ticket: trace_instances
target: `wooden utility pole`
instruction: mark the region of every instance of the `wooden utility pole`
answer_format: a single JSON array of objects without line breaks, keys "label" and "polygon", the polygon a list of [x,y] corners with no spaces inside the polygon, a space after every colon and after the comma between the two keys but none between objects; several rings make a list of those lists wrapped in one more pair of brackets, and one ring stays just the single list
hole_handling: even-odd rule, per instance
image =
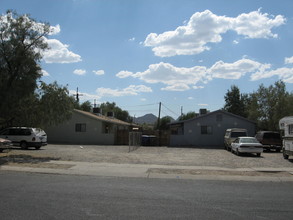
[{"label": "wooden utility pole", "polygon": [[161,145],[161,137],[160,122],[161,108],[161,101],[159,104],[159,112],[157,124],[158,134],[159,138],[158,136],[158,143],[160,147]]}]

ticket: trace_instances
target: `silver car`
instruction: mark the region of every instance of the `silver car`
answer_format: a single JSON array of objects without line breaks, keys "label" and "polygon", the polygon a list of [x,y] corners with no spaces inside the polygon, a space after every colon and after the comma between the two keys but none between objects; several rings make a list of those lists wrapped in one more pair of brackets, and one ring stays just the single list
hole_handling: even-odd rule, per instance
[{"label": "silver car", "polygon": [[238,137],[232,142],[231,146],[231,150],[232,154],[234,151],[239,157],[241,154],[242,153],[256,153],[257,156],[260,157],[262,152],[263,152],[263,145],[258,142],[256,138],[252,137]]}]

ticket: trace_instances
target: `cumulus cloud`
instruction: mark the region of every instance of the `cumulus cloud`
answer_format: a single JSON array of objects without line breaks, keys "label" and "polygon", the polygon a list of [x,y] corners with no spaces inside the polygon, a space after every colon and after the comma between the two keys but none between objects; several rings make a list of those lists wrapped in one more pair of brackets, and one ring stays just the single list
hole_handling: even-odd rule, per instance
[{"label": "cumulus cloud", "polygon": [[74,74],[79,75],[85,75],[86,74],[86,70],[80,69],[75,69],[73,72]]},{"label": "cumulus cloud", "polygon": [[81,57],[77,54],[74,53],[68,49],[69,46],[60,42],[59,40],[55,39],[47,39],[47,43],[48,43],[50,49],[46,50],[43,54],[43,58],[46,63],[72,63],[79,62],[81,61]]},{"label": "cumulus cloud", "polygon": [[212,78],[233,79],[238,79],[248,73],[253,72],[259,69],[264,67],[268,68],[270,67],[269,65],[265,65],[255,61],[248,59],[242,59],[232,63],[224,63],[223,61],[219,61],[214,64],[208,71],[211,75]]},{"label": "cumulus cloud", "polygon": [[130,76],[134,73],[127,71],[121,71],[115,75],[119,78],[125,78]]},{"label": "cumulus cloud", "polygon": [[61,28],[59,24],[55,25],[57,26],[52,26],[50,27],[50,31],[49,35],[56,35],[61,32]]},{"label": "cumulus cloud", "polygon": [[167,57],[178,55],[187,55],[198,54],[210,49],[208,44],[213,43],[218,43],[222,41],[222,35],[228,31],[231,30],[235,31],[238,35],[242,35],[246,38],[275,38],[279,35],[271,33],[272,28],[277,27],[285,23],[285,19],[281,14],[269,19],[269,15],[261,13],[260,10],[251,12],[246,14],[242,14],[236,17],[219,16],[206,9],[205,11],[194,13],[185,25],[179,27],[172,31],[168,31],[160,34],[154,33],[150,33],[146,38],[144,42],[144,46],[151,47],[156,56]]},{"label": "cumulus cloud", "polygon": [[[169,63],[162,62],[157,64],[151,64],[148,69],[142,72],[133,73],[128,71],[123,78],[127,77],[131,77],[139,79],[147,83],[155,84],[156,83],[167,85],[160,90],[171,91],[184,91],[192,89],[200,89],[205,88],[201,84],[205,84],[215,78],[228,79],[239,79],[245,75],[250,73],[254,75],[255,74],[260,73],[260,76],[263,76],[263,73],[267,71],[271,66],[270,64],[264,64],[248,59],[244,58],[232,63],[226,63],[222,61],[217,62],[209,68],[204,66],[196,66],[188,68],[182,67],[177,67]],[[257,78],[257,74],[253,79],[253,80]],[[120,74],[115,75],[119,76]]]},{"label": "cumulus cloud", "polygon": [[96,91],[100,96],[105,97],[113,97],[130,96],[137,95],[140,93],[152,92],[152,89],[149,87],[142,85],[131,85],[126,88],[122,89],[118,89],[104,88],[102,87],[97,89]]},{"label": "cumulus cloud", "polygon": [[285,64],[292,64],[293,62],[293,56],[288,58],[286,56],[285,60]]},{"label": "cumulus cloud", "polygon": [[93,73],[97,75],[104,75],[105,74],[104,70],[93,70]]},{"label": "cumulus cloud", "polygon": [[251,80],[254,81],[258,80],[272,77],[276,76],[281,80],[287,83],[293,83],[293,68],[288,68],[284,67],[282,68],[278,68],[274,70],[260,71],[257,72],[251,75]]}]

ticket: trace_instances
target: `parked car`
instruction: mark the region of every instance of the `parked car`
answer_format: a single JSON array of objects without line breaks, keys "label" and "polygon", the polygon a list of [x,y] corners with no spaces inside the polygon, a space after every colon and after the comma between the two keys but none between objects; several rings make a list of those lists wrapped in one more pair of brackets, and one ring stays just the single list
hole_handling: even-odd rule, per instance
[{"label": "parked car", "polygon": [[239,137],[235,139],[231,145],[231,150],[232,154],[234,151],[239,157],[241,154],[242,153],[256,153],[257,156],[260,157],[262,152],[263,152],[263,147],[261,143],[259,143],[255,137]]},{"label": "parked car", "polygon": [[4,150],[9,149],[12,144],[12,142],[11,141],[6,139],[0,138],[0,152],[2,152]]},{"label": "parked car", "polygon": [[11,127],[5,129],[0,132],[0,138],[4,138],[10,140],[14,146],[19,146],[23,149],[27,149],[29,147],[34,147],[37,149],[41,148],[43,146],[47,145],[47,134],[43,130],[38,128],[24,127]]},{"label": "parked car", "polygon": [[238,137],[242,137],[247,136],[247,131],[246,129],[238,128],[229,128],[231,129],[227,129],[225,133],[224,139],[224,143],[226,150],[230,151],[231,149],[231,143]]},{"label": "parked car", "polygon": [[269,131],[259,131],[255,136],[256,139],[262,144],[264,149],[269,150],[273,149],[277,151],[279,153],[282,148],[282,140],[281,136],[279,132]]}]

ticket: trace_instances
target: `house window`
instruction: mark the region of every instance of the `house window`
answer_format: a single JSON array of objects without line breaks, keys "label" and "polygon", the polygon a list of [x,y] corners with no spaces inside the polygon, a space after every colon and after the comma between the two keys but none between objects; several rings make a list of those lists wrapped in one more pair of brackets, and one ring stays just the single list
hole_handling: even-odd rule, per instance
[{"label": "house window", "polygon": [[103,123],[103,133],[108,134],[113,133],[113,128],[112,124],[107,123]]},{"label": "house window", "polygon": [[293,134],[293,124],[290,124],[289,127],[289,134]]},{"label": "house window", "polygon": [[212,134],[212,126],[201,126],[201,134]]},{"label": "house window", "polygon": [[84,123],[79,123],[75,125],[75,131],[78,132],[86,132],[86,124]]}]

